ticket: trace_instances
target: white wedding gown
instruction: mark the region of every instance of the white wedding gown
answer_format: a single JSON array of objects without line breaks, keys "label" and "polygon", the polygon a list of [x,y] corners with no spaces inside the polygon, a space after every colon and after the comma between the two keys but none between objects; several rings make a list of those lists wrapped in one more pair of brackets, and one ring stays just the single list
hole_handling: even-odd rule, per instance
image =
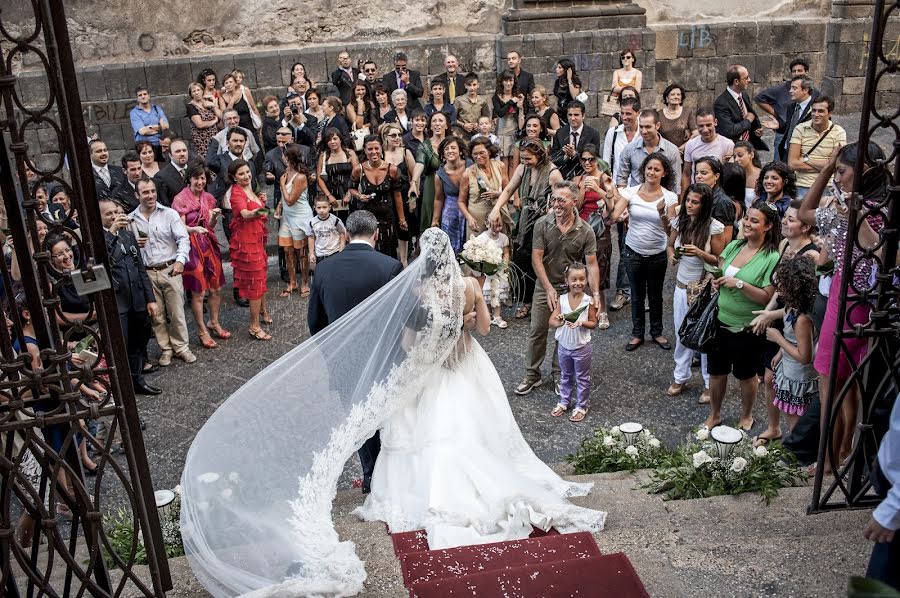
[{"label": "white wedding gown", "polygon": [[332,519],[332,505],[345,464],[365,440],[381,429],[383,447],[376,465],[371,493],[357,513],[365,519],[386,521],[393,532],[426,528],[432,548],[524,538],[533,528],[600,531],[607,514],[571,505],[565,497],[587,494],[591,485],[565,482],[534,455],[518,430],[496,369],[479,345],[463,330],[464,314],[471,311],[476,284],[464,280],[446,233],[433,227],[421,235],[421,255],[398,276],[324,330],[272,363],[231,395],[209,419],[191,443],[182,477],[181,531],[187,558],[198,580],[215,598],[295,598],[299,596],[348,597],[363,592],[366,572],[351,539],[340,539]]},{"label": "white wedding gown", "polygon": [[587,495],[593,484],[565,482],[535,455],[522,435],[512,413],[501,380],[488,355],[467,332],[462,333],[456,354],[432,373],[420,395],[386,421],[381,430],[382,447],[375,466],[370,493],[356,513],[363,519],[385,521],[392,532],[426,529],[430,549],[528,538],[533,526],[546,530],[553,526],[562,531],[602,531],[606,513],[572,505],[565,497]]}]

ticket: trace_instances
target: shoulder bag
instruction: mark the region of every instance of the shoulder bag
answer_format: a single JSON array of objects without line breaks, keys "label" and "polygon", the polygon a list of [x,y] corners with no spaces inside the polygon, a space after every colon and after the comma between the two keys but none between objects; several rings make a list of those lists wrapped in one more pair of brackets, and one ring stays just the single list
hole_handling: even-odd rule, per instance
[{"label": "shoulder bag", "polygon": [[620,110],[619,97],[611,90],[604,99],[601,105],[601,115],[611,117],[618,113]]},{"label": "shoulder bag", "polygon": [[708,353],[715,349],[718,329],[718,293],[712,290],[712,281],[708,280],[696,301],[690,307],[678,332],[682,345],[693,350]]}]

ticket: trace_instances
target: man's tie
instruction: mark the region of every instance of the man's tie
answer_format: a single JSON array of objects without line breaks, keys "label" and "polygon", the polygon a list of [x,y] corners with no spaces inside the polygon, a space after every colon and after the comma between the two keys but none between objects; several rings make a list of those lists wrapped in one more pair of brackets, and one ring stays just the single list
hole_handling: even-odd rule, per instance
[{"label": "man's tie", "polygon": [[572,144],[576,149],[577,151],[578,139],[578,132],[573,131],[571,135],[572,135]]},{"label": "man's tie", "polygon": [[788,132],[793,131],[793,130],[799,122],[801,114],[801,108],[800,104],[796,104],[795,108],[791,117]]},{"label": "man's tie", "polygon": [[107,187],[110,187],[111,183],[111,177],[109,172],[108,167],[102,167],[99,171],[101,177]]},{"label": "man's tie", "polygon": [[[742,115],[742,119],[747,119],[748,112],[742,96],[739,92],[738,97],[738,102]],[[748,141],[750,137],[750,133],[749,129],[741,134],[741,140]]]},{"label": "man's tie", "polygon": [[454,102],[456,95],[455,80],[455,76],[448,76],[448,90],[449,102],[452,103]]}]

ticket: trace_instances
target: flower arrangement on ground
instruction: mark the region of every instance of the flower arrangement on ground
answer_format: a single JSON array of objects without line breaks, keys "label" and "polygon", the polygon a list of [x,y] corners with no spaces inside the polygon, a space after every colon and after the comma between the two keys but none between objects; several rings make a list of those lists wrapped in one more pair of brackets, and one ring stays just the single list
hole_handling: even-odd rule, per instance
[{"label": "flower arrangement on ground", "polygon": [[794,455],[787,451],[777,442],[754,448],[749,437],[742,432],[739,440],[726,450],[712,438],[709,431],[704,427],[694,433],[692,441],[682,447],[675,463],[657,468],[652,474],[651,480],[646,486],[651,492],[663,494],[666,500],[690,499],[724,495],[733,495],[749,492],[759,492],[767,504],[777,495],[780,488],[799,485],[805,482],[807,476],[798,466]]},{"label": "flower arrangement on ground", "polygon": [[[119,509],[113,514],[104,517],[104,530],[111,546],[118,558],[128,564],[133,553],[133,564],[148,564],[148,560],[142,534],[135,535],[135,526],[136,520],[126,509]],[[160,523],[167,558],[173,558],[185,555],[180,529],[181,487],[177,485],[173,490],[175,495],[173,500],[165,511]],[[114,557],[104,550],[104,558],[108,567],[117,568],[119,564]]]},{"label": "flower arrangement on ground", "polygon": [[608,429],[602,427],[596,430],[594,436],[584,439],[576,454],[567,456],[566,460],[571,463],[576,474],[600,473],[622,471],[633,471],[637,469],[658,467],[671,462],[672,454],[647,428],[641,428],[639,432],[626,435],[618,425]]}]

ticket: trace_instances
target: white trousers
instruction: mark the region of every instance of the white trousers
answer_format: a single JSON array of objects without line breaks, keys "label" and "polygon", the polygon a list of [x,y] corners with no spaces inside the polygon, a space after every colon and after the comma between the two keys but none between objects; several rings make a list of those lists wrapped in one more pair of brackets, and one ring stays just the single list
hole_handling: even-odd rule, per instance
[{"label": "white trousers", "polygon": [[[675,361],[674,376],[674,382],[681,384],[688,382],[692,378],[691,365],[694,351],[681,344],[678,332],[688,310],[687,295],[686,290],[676,286],[673,299],[673,305],[675,332],[675,347],[673,356]],[[706,354],[701,354],[701,370],[704,381],[705,388],[709,389],[709,378]]]}]

